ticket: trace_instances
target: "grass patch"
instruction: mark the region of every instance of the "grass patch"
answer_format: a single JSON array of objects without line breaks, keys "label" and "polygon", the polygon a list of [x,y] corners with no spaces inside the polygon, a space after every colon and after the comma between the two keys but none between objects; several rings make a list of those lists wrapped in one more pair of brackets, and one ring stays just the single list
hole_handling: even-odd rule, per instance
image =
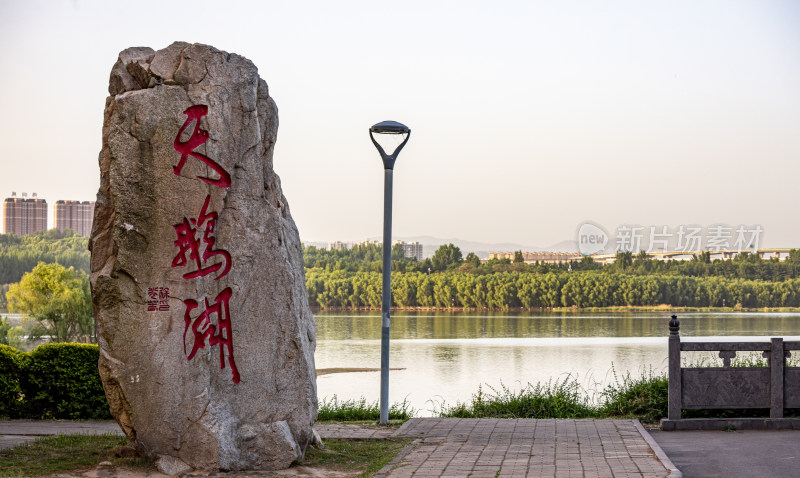
[{"label": "grass patch", "polygon": [[467,404],[458,402],[453,406],[441,405],[437,415],[444,417],[469,418],[586,418],[594,416],[595,412],[590,405],[575,379],[568,377],[561,381],[557,380],[535,385],[529,384],[518,391],[513,391],[501,383],[499,390],[487,385],[489,392],[485,392],[480,385],[478,391]]},{"label": "grass patch", "polygon": [[92,467],[103,461],[110,461],[117,466],[152,467],[152,461],[145,458],[115,458],[114,452],[117,447],[126,447],[129,443],[125,437],[111,434],[96,435],[80,434],[71,434],[39,438],[32,442],[13,448],[0,451],[0,476],[44,476],[76,469]]},{"label": "grass patch", "polygon": [[[348,400],[340,401],[336,395],[329,399],[324,398],[319,405],[318,416],[317,421],[346,421],[351,422],[355,421],[370,422],[378,421],[380,418],[380,410],[378,402],[368,403],[364,397],[357,400]],[[403,422],[415,416],[416,410],[410,407],[405,399],[401,402],[392,404],[389,409],[388,414],[390,420]]]},{"label": "grass patch", "polygon": [[370,477],[390,462],[410,441],[332,439],[324,440],[325,449],[317,449],[309,446],[304,459],[296,464],[304,466],[323,468],[339,471],[362,472],[359,477]]},{"label": "grass patch", "polygon": [[632,377],[628,372],[620,381],[615,371],[612,367],[615,384],[607,386],[601,394],[602,402],[597,410],[597,415],[601,417],[635,417],[646,423],[655,423],[667,416],[668,406],[668,378],[665,374],[655,375],[651,369],[639,377]]},{"label": "grass patch", "polygon": [[435,414],[442,417],[471,418],[556,418],[565,419],[634,417],[648,423],[654,423],[667,415],[668,384],[666,375],[658,375],[650,371],[636,378],[627,373],[620,381],[614,373],[616,383],[607,387],[599,395],[601,400],[599,404],[594,404],[589,392],[581,388],[576,379],[572,377],[534,385],[529,383],[518,391],[511,390],[501,383],[499,390],[487,385],[488,392],[481,386],[468,403],[457,403],[453,406],[439,403]]},{"label": "grass patch", "polygon": [[[117,457],[119,449],[131,453],[128,440],[124,437],[110,434],[100,435],[73,434],[40,438],[30,443],[6,450],[0,450],[0,476],[21,476],[30,477],[47,476],[82,469],[89,469],[104,461],[110,461],[113,467],[107,468],[113,477],[114,467],[130,467],[154,470],[154,459],[137,457],[127,458]],[[329,439],[324,441],[326,448],[321,450],[310,446],[303,460],[296,463],[298,465],[342,471],[360,472],[362,477],[369,477],[389,463],[410,441]]]}]

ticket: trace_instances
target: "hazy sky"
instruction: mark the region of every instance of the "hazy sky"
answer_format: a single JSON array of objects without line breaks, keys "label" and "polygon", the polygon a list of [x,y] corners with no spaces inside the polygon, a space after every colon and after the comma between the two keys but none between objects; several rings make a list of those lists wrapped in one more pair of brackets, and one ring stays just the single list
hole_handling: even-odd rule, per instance
[{"label": "hazy sky", "polygon": [[130,46],[164,47],[176,40],[205,43],[247,57],[257,65],[279,107],[280,125],[274,162],[303,241],[359,240],[382,233],[382,163],[368,136],[369,125],[388,119],[406,123],[413,132],[395,167],[394,236],[430,235],[493,242],[509,241],[544,246],[575,237],[577,227],[586,219],[612,230],[619,224],[678,227],[683,224],[761,225],[763,246],[800,246],[800,224],[796,209],[800,177],[800,1],[640,1],[348,2],[58,1],[0,0],[0,140],[3,150],[0,196],[35,191],[51,205],[58,199],[93,200],[100,182],[97,161],[109,72],[120,50]]}]

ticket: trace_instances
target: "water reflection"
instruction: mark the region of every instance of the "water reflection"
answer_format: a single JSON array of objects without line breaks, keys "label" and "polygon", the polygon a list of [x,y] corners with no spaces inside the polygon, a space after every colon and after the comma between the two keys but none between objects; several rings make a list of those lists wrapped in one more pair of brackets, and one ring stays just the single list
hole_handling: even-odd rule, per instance
[{"label": "water reflection", "polygon": [[[425,412],[436,406],[431,400],[452,403],[468,400],[482,383],[498,386],[501,382],[510,387],[573,376],[589,391],[595,391],[614,381],[612,365],[618,376],[628,372],[637,375],[650,369],[659,372],[666,370],[668,313],[518,313],[396,312],[392,318],[391,366],[405,369],[391,372],[390,397],[391,402],[407,399],[413,406]],[[318,368],[347,367],[380,367],[380,316],[374,313],[324,313],[316,314],[318,345],[315,359]],[[800,313],[689,313],[681,315],[681,335],[685,337],[744,336],[800,336]],[[365,397],[372,402],[378,399],[379,372],[324,375],[318,378],[319,397],[329,397],[335,394],[341,399]]]}]

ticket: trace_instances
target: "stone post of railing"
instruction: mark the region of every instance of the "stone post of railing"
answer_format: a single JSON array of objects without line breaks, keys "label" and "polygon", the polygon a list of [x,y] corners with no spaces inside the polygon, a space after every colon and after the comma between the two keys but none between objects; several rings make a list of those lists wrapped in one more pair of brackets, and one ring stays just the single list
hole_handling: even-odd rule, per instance
[{"label": "stone post of railing", "polygon": [[770,368],[770,418],[783,418],[784,402],[784,375],[785,359],[783,342],[783,338],[771,338],[771,348],[769,364]]},{"label": "stone post of railing", "polygon": [[678,420],[681,418],[682,396],[680,346],[680,337],[679,333],[680,325],[677,315],[672,315],[669,325],[670,332],[668,346],[668,420]]}]

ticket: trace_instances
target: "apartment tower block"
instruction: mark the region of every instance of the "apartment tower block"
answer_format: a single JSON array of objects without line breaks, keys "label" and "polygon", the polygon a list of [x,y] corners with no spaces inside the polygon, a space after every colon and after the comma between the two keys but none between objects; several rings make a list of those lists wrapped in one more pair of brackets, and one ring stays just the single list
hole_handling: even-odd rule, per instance
[{"label": "apartment tower block", "polygon": [[27,193],[22,193],[22,197],[17,197],[15,192],[12,192],[12,197],[6,198],[3,204],[3,232],[7,234],[10,233],[17,235],[26,235],[39,232],[43,232],[47,230],[47,204],[46,200],[38,198],[36,193],[33,193],[31,198],[27,198]]},{"label": "apartment tower block", "polygon": [[91,234],[95,203],[92,201],[87,201],[57,200],[54,206],[54,228],[62,231],[67,230],[71,230],[85,236],[87,236]]}]

